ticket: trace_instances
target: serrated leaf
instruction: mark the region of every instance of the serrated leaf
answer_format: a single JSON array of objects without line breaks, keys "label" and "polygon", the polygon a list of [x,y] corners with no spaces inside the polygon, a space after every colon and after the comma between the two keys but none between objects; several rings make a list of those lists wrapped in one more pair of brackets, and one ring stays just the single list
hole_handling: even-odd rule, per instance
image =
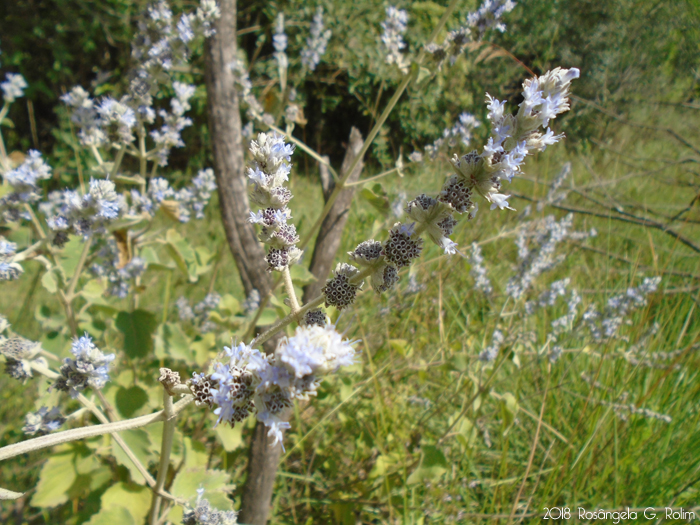
[{"label": "serrated leaf", "polygon": [[31,500],[31,505],[35,507],[46,508],[54,507],[68,501],[68,492],[75,480],[77,476],[73,462],[75,456],[71,450],[70,452],[56,453],[51,457],[47,461],[42,468],[38,484],[35,492]]},{"label": "serrated leaf", "polygon": [[58,284],[56,276],[53,271],[47,271],[42,277],[41,282],[43,286],[48,292],[52,293],[56,293]]},{"label": "serrated leaf", "polygon": [[148,395],[145,390],[144,390],[138,386],[132,386],[129,388],[120,387],[115,396],[116,406],[122,416],[126,418],[130,418],[142,407],[148,402]]},{"label": "serrated leaf", "polygon": [[137,525],[137,523],[127,508],[123,507],[112,507],[114,508],[100,510],[97,514],[93,515],[89,521],[84,525]]},{"label": "serrated leaf", "polygon": [[65,279],[70,279],[73,275],[78,263],[84,246],[84,242],[81,236],[75,236],[71,235],[69,241],[64,244],[63,248],[57,257],[60,262],[60,267],[63,271]]},{"label": "serrated leaf", "polygon": [[422,455],[420,465],[409,477],[407,481],[408,485],[416,484],[422,481],[435,479],[443,474],[447,471],[447,461],[444,455],[437,447],[429,445],[425,445],[421,447]]},{"label": "serrated leaf", "polygon": [[168,358],[183,360],[189,362],[195,361],[196,356],[196,352],[192,350],[190,339],[182,330],[179,324],[168,323],[159,326],[156,335],[155,354],[158,359]]},{"label": "serrated leaf", "polygon": [[[148,465],[151,455],[151,449],[152,445],[148,433],[141,429],[134,429],[120,432],[120,436],[143,465]],[[132,480],[137,483],[142,484],[146,483],[144,478],[120,446],[112,439],[112,453],[118,462],[129,470]]]},{"label": "serrated leaf", "polygon": [[135,358],[144,357],[150,354],[153,350],[154,341],[152,336],[158,325],[155,315],[145,310],[136,310],[132,312],[120,312],[117,317],[116,322],[116,327],[121,331],[124,336],[123,349],[130,358]]},{"label": "serrated leaf", "polygon": [[232,506],[232,502],[227,496],[229,489],[230,475],[224,471],[220,470],[207,470],[204,466],[198,467],[186,467],[181,470],[176,477],[171,487],[171,494],[187,500],[191,500],[196,497],[197,493],[196,491],[201,487],[205,489],[206,497],[212,506],[220,510],[231,510]]},{"label": "serrated leaf", "polygon": [[130,483],[117,483],[107,489],[101,498],[101,509],[106,511],[112,509],[125,508],[132,516],[134,523],[143,523],[149,511],[151,503],[151,491],[146,487]]}]

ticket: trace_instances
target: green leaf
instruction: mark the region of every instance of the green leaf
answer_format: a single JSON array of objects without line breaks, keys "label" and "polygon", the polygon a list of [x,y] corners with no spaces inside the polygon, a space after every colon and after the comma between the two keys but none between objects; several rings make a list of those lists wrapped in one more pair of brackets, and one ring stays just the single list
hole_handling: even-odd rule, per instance
[{"label": "green leaf", "polygon": [[70,279],[73,275],[79,261],[81,253],[82,252],[84,243],[81,236],[72,236],[71,234],[69,241],[64,246],[58,257],[65,278]]},{"label": "green leaf", "polygon": [[118,483],[108,488],[102,496],[101,501],[101,509],[105,511],[115,509],[125,509],[130,513],[134,523],[140,524],[144,522],[150,508],[151,502],[151,491],[146,487],[130,483]]},{"label": "green leaf", "polygon": [[408,343],[408,341],[403,339],[391,339],[388,341],[392,350],[396,352],[402,356],[410,356],[411,351],[412,349]]},{"label": "green leaf", "polygon": [[191,362],[195,360],[196,354],[191,348],[191,340],[182,330],[179,324],[167,323],[158,327],[156,338],[155,353],[156,357],[160,359],[168,357]]},{"label": "green leaf", "polygon": [[136,310],[132,312],[120,312],[117,317],[116,322],[116,327],[121,331],[124,336],[123,350],[131,358],[145,357],[153,351],[153,335],[158,325],[155,315],[145,310]]},{"label": "green leaf", "polygon": [[227,494],[231,487],[229,485],[230,475],[224,471],[218,470],[208,470],[203,466],[197,467],[187,467],[182,469],[175,478],[170,491],[173,495],[187,500],[191,500],[196,497],[197,491],[201,487],[205,488],[206,497],[212,506],[220,510],[231,510],[232,503]]},{"label": "green leaf", "polygon": [[375,208],[379,211],[383,213],[387,213],[390,207],[388,199],[386,196],[379,196],[374,193],[368,188],[365,188],[360,192],[360,196],[366,200]]},{"label": "green leaf", "polygon": [[133,386],[129,388],[120,387],[116,394],[116,406],[123,417],[128,418],[133,416],[135,412],[146,404],[148,400],[148,395],[145,390],[144,390],[138,386]]},{"label": "green leaf", "polygon": [[416,484],[422,481],[435,479],[443,474],[447,471],[447,462],[445,456],[437,447],[428,445],[421,446],[422,454],[420,465],[409,477],[407,481],[408,485]]},{"label": "green leaf", "polygon": [[31,505],[35,507],[46,508],[54,507],[68,501],[68,492],[75,480],[77,476],[73,462],[75,457],[72,451],[56,453],[45,463],[42,469],[36,491],[31,500]]},{"label": "green leaf", "polygon": [[127,508],[123,507],[113,507],[109,509],[103,509],[91,517],[91,519],[84,525],[137,525],[137,523]]},{"label": "green leaf", "polygon": [[52,293],[56,293],[57,289],[57,281],[56,276],[53,271],[48,271],[42,276],[41,282],[44,287],[48,292]]},{"label": "green leaf", "polygon": [[166,234],[166,249],[173,260],[184,275],[187,276],[190,282],[196,282],[198,279],[195,268],[196,264],[196,253],[185,239],[174,229],[169,229]]},{"label": "green leaf", "polygon": [[[151,455],[151,451],[152,445],[148,433],[141,429],[134,429],[120,432],[120,436],[143,465],[148,465]],[[119,445],[118,445],[112,437],[112,452],[118,463],[122,465],[128,469],[134,482],[141,484],[146,484],[145,480],[133,463]]]},{"label": "green leaf", "polygon": [[239,301],[234,297],[230,294],[225,294],[221,299],[218,306],[218,310],[223,314],[227,316],[231,316],[237,314],[241,311],[241,307]]},{"label": "green leaf", "polygon": [[106,283],[100,280],[94,279],[90,279],[82,288],[79,294],[92,304],[109,305],[105,298]]},{"label": "green leaf", "polygon": [[243,443],[242,436],[242,429],[243,427],[240,423],[233,427],[225,424],[219,424],[215,430],[217,436],[221,442],[223,447],[227,452],[231,452],[241,447]]}]

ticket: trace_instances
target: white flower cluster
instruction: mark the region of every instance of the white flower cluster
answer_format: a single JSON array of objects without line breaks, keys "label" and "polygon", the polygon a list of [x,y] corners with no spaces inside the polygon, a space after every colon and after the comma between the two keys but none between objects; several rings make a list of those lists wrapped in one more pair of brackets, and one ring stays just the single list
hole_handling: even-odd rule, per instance
[{"label": "white flower cluster", "polygon": [[104,261],[102,264],[96,262],[91,265],[89,269],[92,274],[99,278],[105,279],[109,284],[108,293],[113,296],[124,298],[128,296],[130,285],[135,279],[143,274],[147,267],[146,261],[142,258],[137,256],[131,258],[125,262],[120,255],[116,241],[112,238],[108,238],[106,243],[96,254],[98,258]]},{"label": "white flower cluster", "polygon": [[491,362],[495,360],[499,353],[500,349],[503,345],[505,339],[502,332],[499,330],[494,330],[492,337],[492,341],[490,345],[485,348],[478,356],[481,361],[487,362]]},{"label": "white flower cluster", "polygon": [[[239,100],[247,107],[246,115],[249,121],[246,127],[250,126],[250,132],[252,132],[252,121],[259,120],[268,125],[273,125],[275,121],[274,116],[265,112],[264,109],[257,99],[252,91],[252,85],[245,62],[241,58],[237,58],[229,65],[234,77],[234,81],[238,88],[237,93]],[[247,133],[245,129],[242,132]]]},{"label": "white flower cluster", "polygon": [[396,64],[404,73],[407,71],[410,62],[405,55],[400,51],[406,47],[403,35],[407,29],[408,15],[406,11],[402,9],[397,9],[393,6],[386,6],[386,19],[381,23],[382,33],[381,38],[386,54],[386,62],[389,64]]},{"label": "white flower cluster", "polygon": [[593,337],[597,340],[614,337],[630,312],[647,304],[647,296],[657,290],[662,277],[644,278],[642,284],[637,287],[629,287],[624,294],[619,294],[610,298],[603,313],[599,313],[593,304],[584,313],[583,319]]},{"label": "white flower cluster", "polygon": [[7,73],[5,82],[0,83],[0,88],[3,92],[4,103],[7,104],[14,102],[17,98],[21,98],[23,95],[24,89],[28,86],[23,76],[20,74]]},{"label": "white flower cluster", "polygon": [[24,91],[27,86],[27,82],[25,81],[23,76],[17,73],[8,73],[5,77],[5,82],[0,82],[0,89],[2,89],[2,94],[5,104],[9,104],[15,101],[15,100],[24,96]]},{"label": "white flower cluster", "polygon": [[320,376],[337,371],[339,367],[353,364],[355,353],[351,343],[341,337],[333,325],[298,327],[294,335],[281,341],[272,357],[244,344],[223,348],[228,363],[215,362],[213,366],[214,373],[207,375],[194,373],[190,385],[198,404],[209,405],[218,417],[218,423],[225,421],[232,425],[243,420],[255,411],[258,420],[270,428],[269,435],[275,438],[275,442],[282,442],[282,430],[290,427],[286,409],[291,407],[295,399],[307,399],[309,395],[315,395]]},{"label": "white flower cluster", "polygon": [[317,9],[310,27],[310,35],[306,41],[306,46],[302,49],[301,56],[302,65],[310,71],[314,71],[320,62],[321,58],[325,52],[332,33],[330,29],[324,29],[323,14],[323,9],[320,5]]},{"label": "white flower cluster", "polygon": [[481,40],[486,31],[492,28],[504,32],[506,28],[505,24],[501,21],[502,16],[514,9],[516,3],[512,0],[485,0],[477,11],[467,14],[467,26],[449,32],[441,45],[433,43],[426,46],[425,49],[439,69],[445,60],[448,56],[452,65],[469,43]]},{"label": "white flower cluster", "polygon": [[0,218],[8,222],[16,222],[22,219],[30,220],[24,205],[34,203],[41,199],[38,183],[42,180],[48,180],[51,176],[51,168],[43,159],[40,152],[33,150],[29,150],[28,154],[20,166],[5,173],[4,178],[5,183],[9,185],[12,191],[0,198]]},{"label": "white flower cluster", "polygon": [[50,193],[47,201],[40,204],[39,208],[47,218],[47,224],[54,234],[53,243],[59,246],[67,241],[69,232],[80,235],[86,238],[96,233],[104,233],[106,225],[120,216],[124,210],[124,204],[115,191],[115,184],[108,179],[98,180],[92,179],[90,183],[88,192],[82,196],[78,191],[71,190],[55,191]]},{"label": "white flower cluster", "polygon": [[287,35],[285,33],[285,26],[284,15],[281,11],[276,17],[275,26],[275,32],[273,36],[273,46],[275,50],[275,54],[274,55],[280,70],[286,70],[288,66],[288,58],[285,51],[287,47],[288,41]]},{"label": "white flower cluster", "polygon": [[94,345],[90,336],[86,333],[83,337],[74,339],[71,350],[76,359],[66,358],[59,371],[60,375],[51,387],[61,391],[67,392],[74,398],[87,387],[91,387],[95,389],[101,389],[109,379],[108,373],[110,364],[115,358],[115,354],[105,355]]},{"label": "white flower cluster", "polygon": [[505,32],[506,28],[505,24],[501,20],[502,16],[515,8],[516,2],[512,0],[485,0],[477,11],[470,13],[467,18],[467,25],[477,31],[479,39],[489,29],[494,28],[501,32]]},{"label": "white flower cluster", "polygon": [[175,96],[171,101],[171,111],[160,110],[158,113],[163,120],[163,124],[159,130],[153,130],[150,134],[157,147],[160,167],[168,165],[168,156],[171,148],[176,147],[184,147],[184,143],[181,137],[182,130],[192,124],[192,120],[184,115],[191,107],[188,100],[194,95],[195,90],[195,86],[178,82],[173,82],[173,88],[175,92]]},{"label": "white flower cluster", "polygon": [[518,248],[518,256],[521,260],[517,273],[507,282],[506,293],[514,299],[520,299],[540,274],[551,269],[564,260],[565,256],[554,254],[558,244],[568,238],[581,239],[597,235],[594,229],[589,232],[580,232],[570,231],[573,224],[573,214],[569,214],[558,221],[551,214],[543,219],[531,222],[527,227],[522,228],[516,240]]},{"label": "white flower cluster", "polygon": [[190,322],[199,329],[202,334],[216,330],[219,325],[209,320],[209,313],[217,308],[222,297],[216,292],[211,292],[205,296],[203,300],[196,304],[193,309],[189,302],[183,295],[175,302],[178,309],[178,314],[180,321],[186,322]]},{"label": "white flower cluster", "polygon": [[284,138],[275,133],[271,134],[259,133],[257,140],[251,141],[250,152],[253,159],[253,167],[247,170],[248,177],[253,188],[251,192],[251,200],[263,209],[255,213],[251,212],[249,221],[262,226],[259,236],[261,242],[270,246],[265,260],[268,265],[268,271],[282,271],[296,262],[302,253],[296,246],[299,240],[295,226],[287,222],[292,216],[286,205],[292,197],[291,191],[283,185],[288,179],[291,168],[290,160],[295,146],[284,143]]},{"label": "white flower cluster", "polygon": [[[443,129],[443,136],[439,138],[431,145],[425,146],[425,152],[431,160],[435,160],[440,150],[444,145],[454,149],[460,142],[466,146],[469,145],[473,137],[472,131],[481,125],[474,115],[468,112],[463,112],[459,117],[458,122],[450,128]],[[414,152],[409,159],[415,162],[421,162],[422,156],[419,152]],[[414,155],[418,153],[418,158]]]},{"label": "white flower cluster", "polygon": [[2,236],[0,236],[0,281],[13,280],[17,279],[23,272],[22,266],[15,262],[16,250],[17,246],[16,243],[8,241]]},{"label": "white flower cluster", "polygon": [[469,257],[469,261],[471,266],[470,273],[475,281],[474,287],[482,292],[486,295],[490,295],[493,290],[490,280],[487,274],[487,270],[483,264],[484,260],[480,246],[476,243],[472,243]]},{"label": "white flower cluster", "polygon": [[196,12],[182,14],[177,21],[165,0],[160,0],[149,6],[145,16],[139,21],[137,35],[132,44],[132,57],[137,63],[129,95],[149,107],[151,106],[150,96],[157,90],[159,84],[168,82],[171,73],[174,69],[187,63],[190,53],[190,49],[197,37],[208,37],[214,33],[213,23],[221,15],[215,0],[201,0]]},{"label": "white flower cluster", "polygon": [[49,410],[47,406],[43,406],[35,413],[29,412],[25,417],[25,425],[21,430],[28,435],[44,435],[56,430],[67,420],[62,416],[58,407],[54,407]]},{"label": "white flower cluster", "polygon": [[196,219],[202,219],[204,215],[204,210],[217,186],[213,169],[208,168],[199,171],[198,175],[193,178],[191,184],[179,190],[173,189],[165,178],[154,178],[149,181],[147,193],[143,194],[138,190],[132,189],[130,193],[131,203],[129,210],[129,215],[137,215],[146,214],[152,218],[160,207],[174,218],[184,223],[189,222],[193,214]]},{"label": "white flower cluster", "polygon": [[504,103],[487,95],[489,113],[488,118],[491,123],[492,134],[480,155],[475,151],[460,158],[456,156],[451,160],[457,174],[449,179],[443,189],[442,199],[473,214],[476,210],[476,205],[471,199],[473,193],[477,193],[491,203],[491,208],[510,209],[507,200],[509,196],[500,193],[502,180],[510,181],[520,170],[526,156],[534,151],[542,151],[549,145],[556,143],[563,135],[555,135],[547,126],[544,134],[539,131],[540,127],[546,127],[551,119],[569,109],[568,97],[571,80],[579,77],[579,71],[574,68],[567,70],[557,68],[540,77],[526,80],[523,85],[524,99],[516,116],[505,113]]}]

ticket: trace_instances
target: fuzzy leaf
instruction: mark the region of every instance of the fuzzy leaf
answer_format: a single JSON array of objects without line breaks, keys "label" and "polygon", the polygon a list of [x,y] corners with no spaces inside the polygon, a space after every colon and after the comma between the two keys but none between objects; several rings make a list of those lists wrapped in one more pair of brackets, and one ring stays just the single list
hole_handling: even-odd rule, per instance
[{"label": "fuzzy leaf", "polygon": [[35,492],[31,500],[31,505],[35,507],[46,508],[54,507],[68,501],[68,492],[75,480],[77,476],[73,462],[75,455],[71,451],[55,454],[49,458],[42,468],[38,484]]},{"label": "fuzzy leaf", "polygon": [[[151,454],[151,442],[148,434],[143,429],[134,429],[120,432],[120,435],[126,443],[143,465],[148,465]],[[112,438],[112,452],[118,463],[126,467],[129,471],[134,482],[141,484],[145,484],[145,480],[133,463],[119,445]]]},{"label": "fuzzy leaf", "polygon": [[101,499],[101,509],[105,511],[109,510],[122,508],[127,510],[132,516],[134,523],[143,523],[149,511],[151,502],[151,491],[146,487],[130,483],[117,483],[106,490]]},{"label": "fuzzy leaf", "polygon": [[103,509],[99,512],[91,517],[91,519],[84,525],[137,525],[137,523],[127,508],[123,507],[114,507],[107,509]]},{"label": "fuzzy leaf", "polygon": [[152,336],[158,325],[155,315],[144,310],[136,310],[132,312],[120,312],[117,317],[116,322],[116,327],[121,331],[124,336],[123,349],[130,358],[135,358],[144,357],[150,354],[153,350],[154,345]]}]

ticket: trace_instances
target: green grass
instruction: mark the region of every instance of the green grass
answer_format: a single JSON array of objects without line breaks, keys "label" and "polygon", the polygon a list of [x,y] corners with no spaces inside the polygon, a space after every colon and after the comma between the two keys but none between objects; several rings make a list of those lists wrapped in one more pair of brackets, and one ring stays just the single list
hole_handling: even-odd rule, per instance
[{"label": "green grass", "polygon": [[[583,154],[556,147],[528,162],[526,178],[513,183],[513,192],[540,200],[547,192],[546,184],[567,160],[574,164],[570,184],[575,189],[563,205],[604,215],[576,214],[575,230],[598,229],[597,238],[559,245],[566,261],[538,279],[529,297],[535,297],[553,281],[567,276],[583,298],[583,308],[593,302],[602,306],[609,297],[641,282],[641,276],[663,275],[662,284],[646,306],[635,311],[620,332],[626,339],[599,344],[579,335],[565,340],[563,356],[553,365],[542,354],[551,320],[565,313],[565,301],[526,320],[510,314],[518,305],[504,301],[504,286],[517,263],[514,233],[522,221],[552,213],[561,218],[566,211],[547,208],[524,220],[518,212],[498,213],[482,209],[473,221],[462,220],[454,237],[464,251],[474,241],[480,242],[495,290],[491,299],[474,290],[468,261],[457,256],[447,258],[428,242],[422,257],[411,270],[424,289],[408,294],[408,270],[394,292],[378,297],[371,291],[364,292],[353,309],[339,318],[338,327],[359,341],[360,362],[351,370],[323,381],[317,399],[297,404],[277,482],[272,522],[280,524],[341,523],[493,523],[521,519],[537,522],[545,507],[569,507],[576,517],[580,506],[587,510],[666,506],[690,508],[697,504],[700,479],[700,431],[698,259],[698,254],[664,231],[606,218],[613,207],[660,222],[691,241],[700,244],[698,204],[679,220],[670,223],[659,215],[673,216],[690,204],[698,180],[688,159],[694,153],[663,133],[624,126],[598,140],[601,145]],[[213,279],[207,274],[194,286],[178,276],[173,280],[168,316],[175,321],[174,301],[181,294],[198,300],[210,289],[243,299],[232,258],[225,243],[215,207],[208,210],[206,235],[201,235],[202,223],[190,223],[182,233],[221,257]],[[184,416],[181,430],[207,446],[209,468],[228,468],[236,484],[234,499],[238,503],[245,474],[245,447],[226,453],[208,427],[214,421],[192,408]],[[28,337],[39,337],[41,328],[31,313],[50,299],[39,283],[32,292],[33,269],[30,264],[21,282],[5,286],[1,303],[16,328]],[[1,445],[20,440],[22,414],[31,407],[38,386],[13,384],[2,375]],[[382,238],[395,219],[379,213],[360,197],[354,203],[340,254],[369,237]],[[438,191],[448,167],[445,161],[382,182],[391,199],[402,190],[409,194]],[[2,463],[0,487],[28,491],[35,483],[46,451]],[[320,192],[311,180],[296,178],[291,208],[303,234],[312,224]],[[654,321],[661,327],[643,346],[643,353],[682,351],[663,369],[631,364],[622,353],[643,338]],[[52,523],[85,508],[84,500],[79,498],[52,512],[25,508],[20,523]],[[477,358],[496,328],[521,335],[503,348],[494,366],[484,367]],[[652,125],[673,127],[694,144],[700,144],[694,121],[674,109]],[[142,306],[160,315],[166,290],[155,273],[147,273]],[[624,391],[628,402],[671,417],[670,423],[634,414],[622,420],[611,407]],[[644,107],[634,119],[648,119],[656,113]],[[11,519],[11,505],[4,504],[0,518]],[[606,388],[596,388],[582,378],[583,373]],[[529,202],[515,198],[512,203],[521,211]]]}]

